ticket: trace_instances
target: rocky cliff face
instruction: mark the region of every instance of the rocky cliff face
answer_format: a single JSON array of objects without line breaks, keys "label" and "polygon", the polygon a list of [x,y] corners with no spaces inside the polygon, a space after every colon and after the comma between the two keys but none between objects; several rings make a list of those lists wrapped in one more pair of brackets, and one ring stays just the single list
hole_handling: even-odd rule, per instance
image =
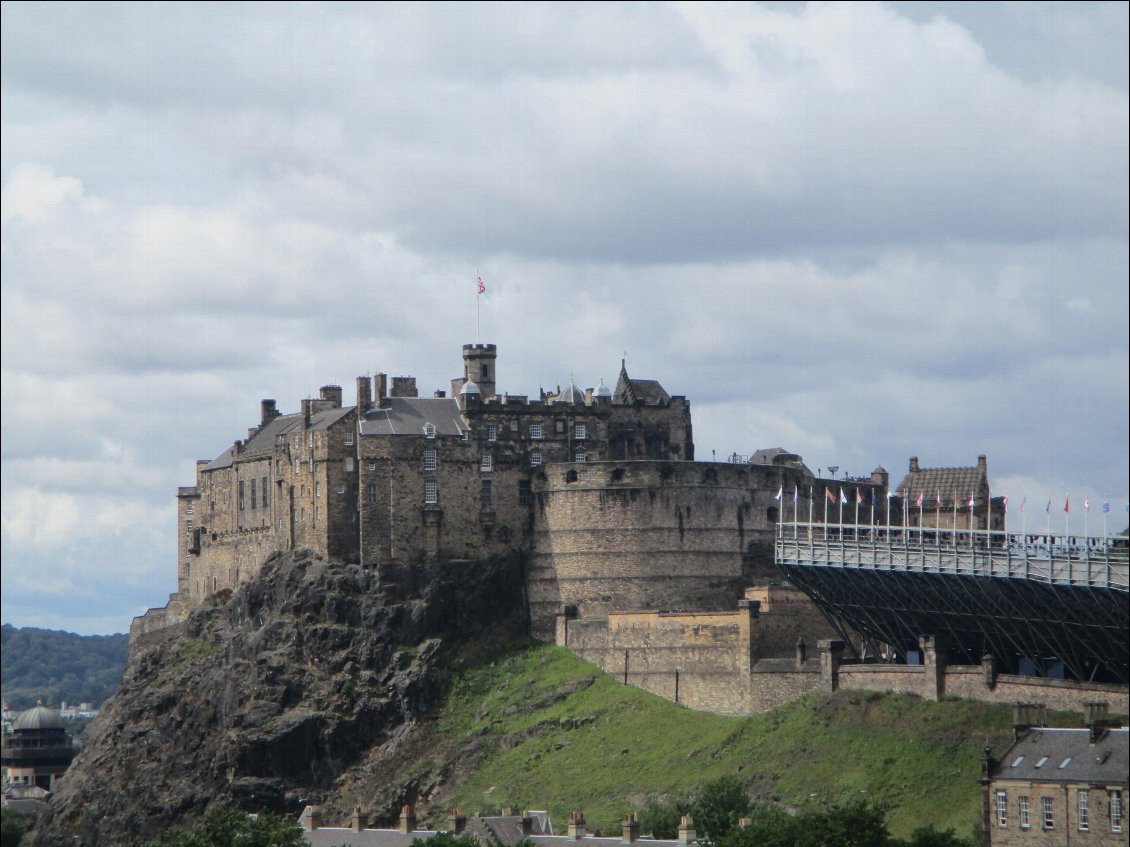
[{"label": "rocky cliff face", "polygon": [[193,614],[183,626],[134,646],[119,692],[109,701],[89,731],[88,740],[51,801],[47,813],[27,841],[33,845],[71,844],[78,835],[84,847],[141,843],[171,824],[193,822],[214,801],[295,814],[308,802],[342,812],[360,800],[375,816],[392,815],[401,801],[414,801],[415,784],[399,780],[394,767],[381,773],[379,784],[360,778],[380,762],[395,763],[417,735],[421,721],[440,702],[450,668],[478,650],[519,637],[527,628],[519,559],[440,563],[427,572],[378,573],[357,565],[319,561],[301,552],[275,556],[255,581]]}]

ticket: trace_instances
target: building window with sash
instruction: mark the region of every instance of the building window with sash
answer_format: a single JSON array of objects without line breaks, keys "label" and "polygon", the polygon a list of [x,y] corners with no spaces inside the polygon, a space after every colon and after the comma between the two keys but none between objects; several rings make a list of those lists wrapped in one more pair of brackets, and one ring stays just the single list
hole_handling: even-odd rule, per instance
[{"label": "building window with sash", "polygon": [[1049,797],[1042,797],[1042,826],[1044,830],[1054,830],[1054,816],[1053,799]]},{"label": "building window with sash", "polygon": [[1007,792],[999,791],[996,794],[995,814],[996,826],[1000,828],[1007,828]]},{"label": "building window with sash", "polygon": [[1019,796],[1019,825],[1021,829],[1026,830],[1030,828],[1030,814],[1029,797],[1025,795]]},{"label": "building window with sash", "polygon": [[425,504],[436,504],[438,501],[438,488],[436,480],[426,480],[424,486],[424,500]]}]

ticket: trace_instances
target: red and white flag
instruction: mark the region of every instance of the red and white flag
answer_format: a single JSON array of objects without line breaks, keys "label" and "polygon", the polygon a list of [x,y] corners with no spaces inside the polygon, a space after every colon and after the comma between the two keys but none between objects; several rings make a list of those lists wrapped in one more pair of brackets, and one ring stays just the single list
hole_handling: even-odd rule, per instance
[{"label": "red and white flag", "polygon": [[478,277],[477,284],[477,290],[480,295],[485,293],[486,289],[485,283],[481,277]]},{"label": "red and white flag", "polygon": [[917,507],[921,508],[923,504],[924,491],[920,491],[915,504]]}]

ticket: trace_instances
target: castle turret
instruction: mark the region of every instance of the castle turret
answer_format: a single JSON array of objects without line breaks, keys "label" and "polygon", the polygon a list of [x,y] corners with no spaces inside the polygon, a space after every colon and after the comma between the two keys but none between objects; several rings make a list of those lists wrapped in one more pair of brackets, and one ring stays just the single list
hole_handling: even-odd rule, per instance
[{"label": "castle turret", "polygon": [[463,344],[464,380],[476,383],[483,400],[488,400],[496,396],[496,369],[497,349],[495,344]]}]

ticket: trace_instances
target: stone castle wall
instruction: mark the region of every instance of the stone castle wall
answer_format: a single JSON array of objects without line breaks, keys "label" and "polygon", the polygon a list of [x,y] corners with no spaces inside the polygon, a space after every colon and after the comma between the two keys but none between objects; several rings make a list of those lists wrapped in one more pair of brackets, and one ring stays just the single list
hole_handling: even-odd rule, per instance
[{"label": "stone castle wall", "polygon": [[[547,466],[544,476],[535,478],[534,530],[527,579],[533,633],[540,638],[552,637],[554,616],[566,606],[576,606],[583,617],[630,609],[729,611],[747,586],[777,578],[772,549],[773,529],[781,516],[782,502],[774,498],[779,490],[812,484],[797,468],[762,465],[651,461],[609,462]],[[798,503],[801,521],[807,518],[808,500]],[[793,504],[785,504],[790,520]]]}]

